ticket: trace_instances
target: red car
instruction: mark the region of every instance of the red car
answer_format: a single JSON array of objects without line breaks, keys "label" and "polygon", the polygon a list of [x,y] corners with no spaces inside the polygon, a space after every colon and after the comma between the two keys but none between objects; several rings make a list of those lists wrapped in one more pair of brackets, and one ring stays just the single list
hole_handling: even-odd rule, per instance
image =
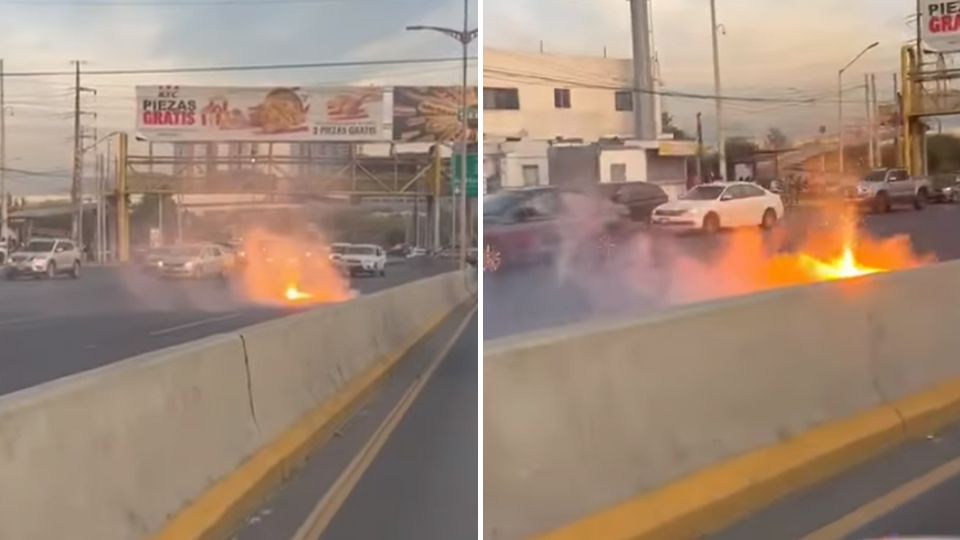
[{"label": "red car", "polygon": [[484,235],[483,271],[495,272],[508,267],[552,260],[563,254],[574,254],[603,259],[610,255],[629,215],[629,209],[618,205],[599,195],[550,187],[536,187],[504,190],[485,197],[483,203]]}]

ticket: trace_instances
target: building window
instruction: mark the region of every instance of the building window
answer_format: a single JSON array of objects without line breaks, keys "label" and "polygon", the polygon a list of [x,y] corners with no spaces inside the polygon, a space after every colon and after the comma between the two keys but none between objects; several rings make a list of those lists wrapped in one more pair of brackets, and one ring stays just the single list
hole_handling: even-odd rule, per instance
[{"label": "building window", "polygon": [[610,165],[610,176],[611,182],[616,183],[621,183],[626,182],[626,164],[620,163],[614,163]]},{"label": "building window", "polygon": [[539,165],[522,165],[523,185],[526,186],[536,186],[540,185],[539,176]]},{"label": "building window", "polygon": [[485,87],[483,91],[484,110],[519,110],[519,100],[518,89],[514,88],[493,88]]},{"label": "building window", "polygon": [[571,93],[570,89],[562,89],[558,88],[554,90],[554,94],[555,108],[562,109],[567,109],[571,108]]},{"label": "building window", "polygon": [[617,91],[615,94],[615,109],[618,111],[633,111],[633,93],[630,91]]}]

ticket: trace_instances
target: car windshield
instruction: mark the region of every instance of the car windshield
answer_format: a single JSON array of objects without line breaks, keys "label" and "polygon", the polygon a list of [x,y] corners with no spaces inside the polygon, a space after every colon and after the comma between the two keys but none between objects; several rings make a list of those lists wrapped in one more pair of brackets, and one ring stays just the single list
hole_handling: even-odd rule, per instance
[{"label": "car windshield", "polygon": [[200,255],[201,251],[201,247],[194,247],[184,246],[169,249],[166,253],[166,255],[174,257],[195,257]]},{"label": "car windshield", "polygon": [[331,249],[332,253],[338,254],[342,254],[346,253],[347,249],[350,246],[344,245],[338,245],[334,244],[336,245],[331,246]]},{"label": "car windshield", "polygon": [[491,195],[485,196],[483,202],[483,216],[499,216],[504,214],[517,205],[523,199],[520,195],[514,192],[502,191]]},{"label": "car windshield", "polygon": [[706,200],[717,200],[725,189],[723,186],[701,186],[698,186],[691,190],[680,198],[684,200],[697,200],[701,201]]},{"label": "car windshield", "polygon": [[345,253],[351,255],[373,255],[376,253],[376,249],[374,247],[362,246],[351,246],[346,249]]},{"label": "car windshield", "polygon": [[885,181],[887,170],[877,170],[869,173],[864,177],[864,182],[881,182]]},{"label": "car windshield", "polygon": [[30,242],[24,247],[22,251],[31,252],[43,253],[44,252],[49,252],[53,250],[55,243],[54,241],[42,240],[36,240]]}]

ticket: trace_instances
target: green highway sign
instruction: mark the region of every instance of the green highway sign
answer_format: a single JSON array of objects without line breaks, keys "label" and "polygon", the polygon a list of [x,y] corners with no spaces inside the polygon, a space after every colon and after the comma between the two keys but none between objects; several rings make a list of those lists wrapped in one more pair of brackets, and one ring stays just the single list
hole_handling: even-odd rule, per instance
[{"label": "green highway sign", "polygon": [[[477,154],[467,154],[467,196],[471,198],[476,198],[478,191],[478,173],[479,171]],[[461,153],[455,153],[452,157],[451,162],[452,174],[450,175],[453,185],[453,192],[458,195],[461,181]]]}]

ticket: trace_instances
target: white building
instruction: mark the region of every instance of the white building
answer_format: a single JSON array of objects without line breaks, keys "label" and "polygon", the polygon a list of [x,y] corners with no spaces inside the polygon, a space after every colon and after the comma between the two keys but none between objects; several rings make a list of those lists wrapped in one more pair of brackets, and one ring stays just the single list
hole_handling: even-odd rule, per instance
[{"label": "white building", "polygon": [[627,59],[598,58],[539,53],[511,52],[486,48],[484,52],[484,135],[489,137],[545,139],[580,139],[588,142],[611,137],[628,138],[634,134],[631,60]]},{"label": "white building", "polygon": [[[660,140],[654,141],[631,140],[634,134],[634,104],[632,63],[630,59],[622,59],[508,51],[486,48],[484,52],[484,174],[490,189],[557,183],[558,171],[551,175],[551,163],[557,168],[558,149],[581,145],[593,147],[581,154],[584,160],[581,169],[589,172],[592,181],[603,183],[616,182],[648,181],[663,184],[671,194],[680,194],[687,185],[685,158],[695,153],[695,145]],[[571,152],[565,152],[563,169],[577,164],[570,161]],[[657,129],[661,130],[658,98]]]}]

